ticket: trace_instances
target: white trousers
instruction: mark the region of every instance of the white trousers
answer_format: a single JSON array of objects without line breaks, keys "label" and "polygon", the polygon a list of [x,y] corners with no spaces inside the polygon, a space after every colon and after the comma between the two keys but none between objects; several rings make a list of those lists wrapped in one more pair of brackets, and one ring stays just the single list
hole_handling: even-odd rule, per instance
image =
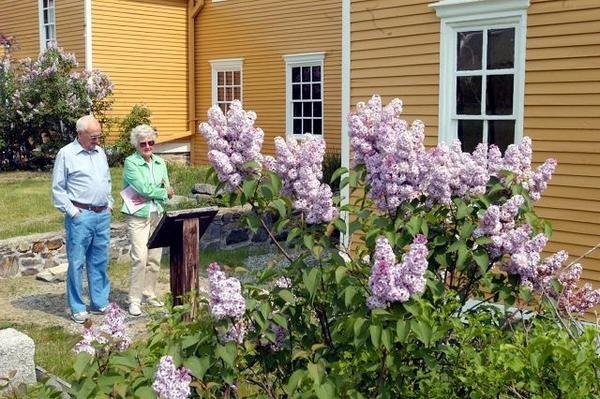
[{"label": "white trousers", "polygon": [[151,297],[156,297],[155,289],[159,273],[162,254],[162,248],[147,249],[147,244],[150,236],[156,227],[161,218],[160,214],[152,211],[147,219],[129,215],[126,218],[129,239],[131,244],[131,249],[130,253],[132,262],[130,276],[129,301],[131,303],[141,304],[142,296]]}]

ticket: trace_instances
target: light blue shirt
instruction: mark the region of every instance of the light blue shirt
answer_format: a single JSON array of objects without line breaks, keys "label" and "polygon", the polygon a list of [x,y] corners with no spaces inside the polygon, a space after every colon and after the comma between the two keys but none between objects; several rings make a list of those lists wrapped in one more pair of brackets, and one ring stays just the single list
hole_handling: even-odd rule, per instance
[{"label": "light blue shirt", "polygon": [[56,157],[53,170],[52,189],[52,195],[54,206],[62,212],[74,217],[80,210],[72,204],[71,200],[94,206],[108,206],[112,208],[114,203],[111,192],[111,177],[105,153],[101,147],[96,146],[94,150],[87,151],[80,144],[77,139],[60,149]]}]

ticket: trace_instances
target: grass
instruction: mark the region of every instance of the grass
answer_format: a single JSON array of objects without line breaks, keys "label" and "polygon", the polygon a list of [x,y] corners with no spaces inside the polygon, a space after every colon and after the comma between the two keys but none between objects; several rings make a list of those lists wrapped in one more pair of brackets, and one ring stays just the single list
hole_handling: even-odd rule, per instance
[{"label": "grass", "polygon": [[[51,190],[51,172],[1,172],[0,177],[0,227],[0,239],[45,232],[58,231],[63,230],[63,215],[52,205]],[[193,185],[204,180],[208,168],[204,166],[189,166],[169,165],[169,175],[177,195],[190,195]],[[122,222],[124,218],[120,211],[123,202],[118,192],[122,189],[122,168],[111,168],[112,184],[112,193],[115,200],[113,216],[113,222]]]}]

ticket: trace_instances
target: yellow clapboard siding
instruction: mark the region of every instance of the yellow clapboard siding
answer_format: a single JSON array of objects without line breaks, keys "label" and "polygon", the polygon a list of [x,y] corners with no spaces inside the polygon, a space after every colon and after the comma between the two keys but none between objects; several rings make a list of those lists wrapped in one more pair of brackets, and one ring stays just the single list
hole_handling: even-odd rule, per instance
[{"label": "yellow clapboard siding", "polygon": [[579,199],[572,196],[565,198],[558,198],[550,196],[549,192],[544,192],[542,199],[535,205],[537,206],[549,208],[573,210],[577,211],[596,212],[600,218],[600,201]]},{"label": "yellow clapboard siding", "polygon": [[593,129],[583,129],[571,130],[547,128],[542,130],[532,130],[528,132],[528,135],[536,140],[537,138],[544,139],[551,141],[563,141],[586,142],[591,142],[595,145],[596,140],[598,136],[598,131]]},{"label": "yellow clapboard siding", "polygon": [[534,159],[539,162],[544,160],[548,158],[558,158],[563,163],[567,163],[585,165],[600,165],[600,154],[580,153],[562,153],[558,154],[555,152],[544,152],[535,150],[534,153]]},{"label": "yellow clapboard siding", "polygon": [[[558,158],[559,164],[557,170],[558,174],[562,175],[583,176],[591,176],[600,177],[600,165],[596,165],[584,164],[586,166],[582,167],[582,164],[572,164],[561,162],[560,156]],[[597,189],[600,190],[600,185]],[[597,193],[600,194],[600,191]]]},{"label": "yellow clapboard siding", "polygon": [[587,188],[568,186],[561,186],[551,183],[548,189],[544,192],[543,196],[549,196],[565,198],[576,198],[586,200],[596,201],[600,196],[600,188]]},{"label": "yellow clapboard siding", "polygon": [[559,152],[568,152],[593,153],[595,154],[600,153],[600,145],[598,145],[594,142],[555,142],[547,140],[534,141],[534,146],[535,150],[542,151],[558,153]]},{"label": "yellow clapboard siding", "polygon": [[[565,82],[571,84],[571,83],[584,82],[597,83],[598,79],[598,70],[593,68],[591,69],[586,69],[578,70],[577,73],[573,73],[569,70],[527,70],[526,75],[526,89],[531,85],[541,83],[555,83],[560,84]],[[573,86],[573,91],[577,93],[577,88]]]},{"label": "yellow clapboard siding", "polygon": [[600,177],[590,176],[574,176],[558,175],[558,174],[552,177],[552,184],[560,185],[565,186],[575,186],[589,188],[595,188],[600,187]]},{"label": "yellow clapboard siding", "polygon": [[[586,129],[591,129],[599,126],[600,121],[600,117],[588,116],[582,117],[574,117],[571,115],[562,115],[564,116],[557,115],[557,113],[562,114],[562,110],[556,110],[553,115],[551,111],[545,115],[537,117],[534,117],[528,113],[528,108],[526,104],[524,124],[526,133],[530,129],[544,129],[549,127],[561,129],[573,129],[577,128]],[[551,123],[547,120],[552,120]]]},{"label": "yellow clapboard siding", "polygon": [[[556,60],[566,58],[573,59],[586,58],[592,58],[600,56],[600,44],[596,43],[589,45],[583,45],[579,43],[576,45],[566,45],[561,47],[557,45],[555,47],[547,48],[528,48],[527,53],[527,58],[529,61],[541,59],[545,60],[549,59]],[[574,37],[572,43],[577,43]]]},{"label": "yellow clapboard siding", "polygon": [[538,6],[536,3],[535,6],[530,7],[531,12],[528,13],[528,26],[545,25],[550,25],[554,23],[558,23],[562,24],[566,23],[589,22],[597,22],[600,18],[600,7],[577,9],[573,9],[569,10],[564,8],[557,9],[553,12],[549,12],[537,13]]},{"label": "yellow clapboard siding", "polygon": [[599,235],[599,230],[597,225],[590,222],[582,222],[567,220],[559,220],[557,219],[552,221],[553,230],[566,231],[579,234]]},{"label": "yellow clapboard siding", "polygon": [[600,224],[600,213],[591,212],[577,211],[565,209],[545,208],[541,206],[537,208],[540,216],[543,218],[548,219],[568,221],[572,221],[596,224],[596,225]]},{"label": "yellow clapboard siding", "polygon": [[[341,60],[341,4],[334,0],[297,2],[270,0],[244,0],[235,2],[206,3],[196,22],[196,118],[200,121],[206,120],[206,112],[212,101],[210,60],[237,58],[243,58],[242,91],[244,109],[255,111],[258,116],[255,126],[262,128],[265,133],[263,152],[272,154],[274,150],[273,138],[285,134],[285,62],[282,56],[315,52],[325,52],[323,73],[324,81],[324,137],[328,149],[340,149],[341,112],[341,73],[339,67]],[[202,135],[193,135],[192,159],[194,163],[206,163],[206,144]]]},{"label": "yellow clapboard siding", "polygon": [[526,87],[526,102],[532,102],[532,105],[536,105],[534,101],[539,100],[546,99],[550,101],[562,101],[553,97],[549,98],[548,94],[559,95],[569,97],[575,101],[579,101],[587,99],[589,95],[595,95],[597,96],[600,91],[600,81],[557,82],[556,80],[545,80],[541,82],[534,82],[530,79]]},{"label": "yellow clapboard siding", "polygon": [[394,37],[395,41],[391,41],[389,37],[379,39],[363,40],[354,40],[351,44],[351,50],[353,54],[359,51],[387,48],[393,47],[397,42],[405,45],[409,42],[411,46],[415,46],[424,45],[428,47],[435,46],[437,52],[439,49],[439,34],[438,32],[426,34],[400,37],[402,36]]},{"label": "yellow clapboard siding", "polygon": [[586,32],[577,34],[556,36],[557,35],[528,38],[527,44],[528,49],[546,49],[556,47],[558,48],[563,47],[572,46],[577,49],[580,46],[584,46],[597,45],[600,41],[600,33],[596,32]]},{"label": "yellow clapboard siding", "polygon": [[35,58],[38,56],[40,50],[39,43],[39,31],[38,2],[31,0],[3,0],[0,11],[0,32],[7,36],[13,36],[16,42],[16,46],[12,50],[12,57],[15,59],[20,59],[28,57]]},{"label": "yellow clapboard siding", "polygon": [[548,37],[557,36],[557,32],[568,35],[585,34],[592,32],[596,32],[595,26],[595,22],[585,21],[566,23],[561,23],[553,20],[552,24],[535,26],[531,25],[528,26],[527,34],[528,38]]},{"label": "yellow clapboard siding", "polygon": [[186,2],[175,0],[156,2],[141,2],[130,0],[107,0],[92,3],[93,64],[111,76],[115,86],[115,102],[113,106],[113,116],[123,118],[135,104],[146,104],[152,112],[152,122],[160,132],[159,141],[163,142],[187,136],[187,111]]},{"label": "yellow clapboard siding", "polygon": [[56,38],[58,45],[67,51],[74,54],[82,70],[85,65],[85,49],[84,26],[84,15],[83,2],[76,0],[63,0],[55,3]]}]

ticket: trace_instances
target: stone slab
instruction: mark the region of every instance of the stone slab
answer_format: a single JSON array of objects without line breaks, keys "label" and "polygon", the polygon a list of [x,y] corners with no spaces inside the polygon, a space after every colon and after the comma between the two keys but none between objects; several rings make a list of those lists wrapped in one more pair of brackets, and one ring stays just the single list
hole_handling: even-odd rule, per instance
[{"label": "stone slab", "polygon": [[[12,328],[8,328],[0,330],[0,382],[0,393],[12,391],[21,384],[31,385],[36,383],[36,376],[34,360],[35,345],[32,339],[26,335]],[[5,379],[8,379],[8,384],[4,385]]]}]

